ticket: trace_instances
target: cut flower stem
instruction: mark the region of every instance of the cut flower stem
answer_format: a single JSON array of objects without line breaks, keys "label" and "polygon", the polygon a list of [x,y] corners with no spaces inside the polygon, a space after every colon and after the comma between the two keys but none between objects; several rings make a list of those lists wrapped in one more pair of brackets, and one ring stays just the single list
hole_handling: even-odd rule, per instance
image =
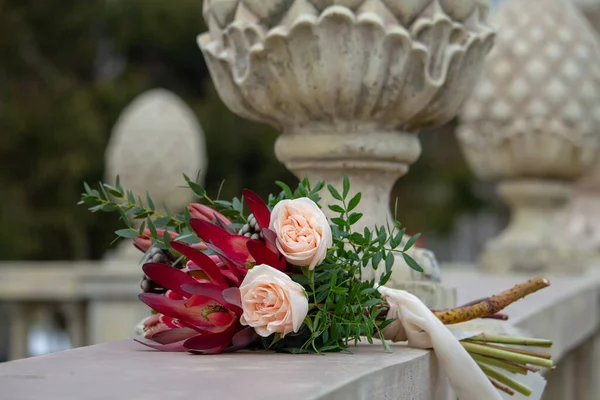
[{"label": "cut flower stem", "polygon": [[526,396],[530,396],[532,394],[532,390],[528,387],[517,381],[505,375],[482,363],[479,362],[477,363],[482,370],[488,377],[493,379],[522,394]]},{"label": "cut flower stem", "polygon": [[498,335],[493,335],[482,333],[482,334],[469,338],[470,341],[482,342],[483,343],[493,343],[502,344],[523,346],[540,347],[544,347],[548,348],[552,346],[552,340],[531,338],[513,337],[509,337]]},{"label": "cut flower stem", "polygon": [[512,362],[494,358],[488,357],[477,354],[471,354],[471,356],[475,361],[479,363],[483,363],[495,367],[500,368],[512,373],[526,375],[528,371],[526,368],[518,364],[510,363]]},{"label": "cut flower stem", "polygon": [[470,353],[492,357],[510,361],[520,364],[531,364],[551,369],[554,367],[552,361],[544,358],[514,352],[504,349],[493,348],[485,345],[461,341],[462,346]]}]

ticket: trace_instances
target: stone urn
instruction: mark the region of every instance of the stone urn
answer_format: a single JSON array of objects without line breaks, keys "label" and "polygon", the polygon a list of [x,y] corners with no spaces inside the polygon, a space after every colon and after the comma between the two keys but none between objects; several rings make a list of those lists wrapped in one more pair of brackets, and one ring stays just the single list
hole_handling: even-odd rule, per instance
[{"label": "stone urn", "polygon": [[[198,41],[221,99],[235,113],[242,117],[272,125],[282,132],[275,145],[276,157],[300,178],[307,176],[314,181],[323,180],[339,187],[344,173],[350,177],[353,192],[362,192],[360,229],[382,225],[394,218],[390,213],[390,191],[396,181],[419,156],[421,150],[417,133],[422,129],[443,124],[455,116],[470,93],[493,42],[494,32],[486,23],[489,0],[204,0],[204,16],[210,31],[199,36]],[[412,274],[404,262],[399,260],[392,279],[397,282],[440,279],[434,255],[420,248],[412,252],[426,270],[426,274]],[[329,203],[328,193],[324,193],[324,203]]]},{"label": "stone urn", "polygon": [[516,270],[532,273],[542,270],[577,271],[585,267],[585,250],[567,235],[559,217],[560,211],[569,199],[573,184],[595,160],[598,152],[600,133],[600,55],[598,43],[592,28],[570,1],[554,0],[511,0],[501,3],[492,21],[498,28],[496,44],[487,61],[484,72],[462,113],[458,136],[463,152],[476,175],[481,178],[499,180],[498,192],[512,210],[510,224],[500,235],[489,242],[481,259],[481,266],[486,269],[506,272]]}]

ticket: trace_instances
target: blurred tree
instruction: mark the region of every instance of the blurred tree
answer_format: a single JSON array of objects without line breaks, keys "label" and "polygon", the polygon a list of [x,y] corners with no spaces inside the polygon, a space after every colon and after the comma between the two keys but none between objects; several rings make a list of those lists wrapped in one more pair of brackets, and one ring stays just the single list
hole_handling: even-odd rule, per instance
[{"label": "blurred tree", "polygon": [[[195,37],[206,30],[201,13],[201,0],[179,0],[175,2],[140,0],[0,0],[0,155],[3,165],[0,171],[3,204],[0,211],[0,259],[76,259],[101,257],[112,239],[117,217],[107,219],[76,206],[83,181],[96,182],[103,179],[104,152],[112,127],[123,109],[135,96],[150,88],[163,87],[181,96],[196,113],[206,134],[209,153],[209,168],[206,180],[207,189],[214,195],[224,178],[223,197],[237,196],[243,187],[251,187],[262,195],[277,189],[273,181],[281,180],[293,185],[296,179],[274,158],[273,145],[277,133],[269,127],[241,120],[226,109],[215,92]],[[398,182],[395,193],[400,199],[401,221],[417,231],[448,231],[457,212],[476,206],[478,201],[472,192],[472,179],[455,146],[437,146],[425,136],[423,155],[407,176]]]},{"label": "blurred tree", "polygon": [[223,106],[214,90],[195,38],[206,29],[201,16],[202,2],[197,0],[178,0],[176,4],[160,1],[130,0],[44,0],[0,0],[0,129],[0,155],[4,168],[0,169],[3,205],[0,214],[0,259],[67,259],[100,258],[112,239],[117,220],[89,214],[83,207],[76,207],[83,181],[96,182],[103,179],[104,150],[112,127],[123,108],[138,94],[153,87],[164,87],[182,96],[200,117],[210,151],[210,164],[206,183],[209,190],[215,194],[221,182],[225,178],[224,196],[237,195],[244,184],[264,194],[273,189],[273,180],[280,179],[290,182],[294,178],[275,160],[272,150],[275,132],[267,127],[242,121],[233,115]]}]

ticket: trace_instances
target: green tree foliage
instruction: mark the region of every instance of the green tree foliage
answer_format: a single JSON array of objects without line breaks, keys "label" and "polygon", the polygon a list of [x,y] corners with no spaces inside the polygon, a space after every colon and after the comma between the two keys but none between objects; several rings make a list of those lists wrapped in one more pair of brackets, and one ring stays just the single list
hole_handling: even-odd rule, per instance
[{"label": "green tree foliage", "polygon": [[195,38],[206,29],[201,15],[202,3],[197,0],[179,0],[175,2],[136,0],[43,0],[0,0],[0,154],[3,167],[0,171],[3,205],[0,209],[0,259],[68,259],[99,258],[109,245],[116,222],[89,215],[85,209],[75,206],[84,181],[98,181],[104,178],[104,151],[114,124],[123,108],[137,95],[148,89],[162,87],[174,91],[194,109],[205,131],[210,155],[207,188],[214,193],[225,178],[224,197],[238,194],[243,184],[251,186],[263,194],[272,189],[272,182],[278,179],[290,182],[294,179],[274,158],[272,147],[276,132],[267,127],[243,121],[230,113],[216,95]]},{"label": "green tree foliage", "polygon": [[[202,0],[178,0],[174,2],[149,0],[0,0],[0,160],[0,181],[2,204],[0,208],[0,259],[80,259],[101,257],[111,242],[118,221],[87,213],[85,207],[76,207],[83,181],[96,182],[104,179],[104,152],[113,126],[122,110],[138,95],[151,88],[162,87],[174,92],[185,100],[196,113],[206,134],[209,162],[205,186],[211,195],[215,196],[224,178],[223,198],[238,196],[243,187],[250,187],[264,197],[276,190],[273,183],[276,179],[295,186],[295,178],[274,158],[273,144],[277,134],[272,128],[242,120],[226,109],[216,93],[196,41],[197,35],[206,31],[201,12]],[[468,184],[470,177],[463,164],[457,171],[462,177],[458,186],[451,184],[453,206],[447,208],[428,196],[429,188],[452,173],[450,168],[440,177],[441,168],[424,160],[415,166],[406,180],[401,180],[396,192],[400,198],[401,221],[425,232],[439,228],[438,216],[445,227],[450,223],[452,211],[460,207],[465,195],[456,189]],[[428,202],[437,211],[433,214],[428,212]]]}]

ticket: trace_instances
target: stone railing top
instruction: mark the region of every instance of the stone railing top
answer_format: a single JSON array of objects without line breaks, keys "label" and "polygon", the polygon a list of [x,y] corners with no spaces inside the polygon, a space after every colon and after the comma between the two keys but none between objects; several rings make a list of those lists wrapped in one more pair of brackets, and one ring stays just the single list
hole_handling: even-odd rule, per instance
[{"label": "stone railing top", "polygon": [[72,262],[68,261],[46,262],[6,262],[0,262],[0,301],[5,300],[39,301],[50,300],[75,300],[85,298],[93,298],[97,296],[127,298],[135,299],[140,290],[139,283],[142,276],[141,270],[131,269],[131,261],[84,261]]},{"label": "stone railing top", "polygon": [[394,345],[392,354],[385,353],[378,345],[362,345],[352,350],[355,354],[297,355],[254,353],[249,352],[211,356],[195,356],[183,353],[158,353],[134,342],[125,340],[0,365],[0,386],[4,394],[9,393],[11,400],[120,399],[234,399],[238,398],[267,400],[272,399],[302,400],[319,399],[333,400],[355,398],[384,399],[428,399],[437,398],[435,390],[445,390],[445,382],[438,373],[434,356],[429,352]]}]

